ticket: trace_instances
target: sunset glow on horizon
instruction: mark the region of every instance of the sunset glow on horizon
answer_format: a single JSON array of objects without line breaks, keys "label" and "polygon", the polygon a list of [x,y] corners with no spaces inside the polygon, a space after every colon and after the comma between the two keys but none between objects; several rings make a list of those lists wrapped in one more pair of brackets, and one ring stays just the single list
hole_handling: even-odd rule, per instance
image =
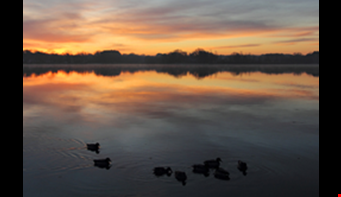
[{"label": "sunset glow on horizon", "polygon": [[177,49],[190,53],[199,48],[219,54],[229,55],[234,52],[250,53],[256,55],[268,53],[299,53],[306,54],[315,51],[319,51],[319,0],[302,0],[290,1],[278,0],[262,0],[258,1],[240,0],[225,1],[221,0],[189,0],[185,1],[175,0],[151,0],[147,1],[125,0],[105,0],[101,1],[79,0],[57,1],[23,0],[23,50],[29,50],[60,54],[65,53],[75,54],[83,52],[90,53],[106,50],[118,50],[122,54],[155,55],[159,53],[168,53]]}]

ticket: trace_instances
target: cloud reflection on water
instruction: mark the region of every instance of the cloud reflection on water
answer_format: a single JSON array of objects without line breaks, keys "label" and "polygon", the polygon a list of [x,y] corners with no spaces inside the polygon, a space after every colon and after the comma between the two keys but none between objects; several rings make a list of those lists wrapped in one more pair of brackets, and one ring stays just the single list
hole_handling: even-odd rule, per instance
[{"label": "cloud reflection on water", "polygon": [[[228,72],[222,72],[210,77],[199,80],[188,74],[179,79],[166,74],[161,74],[154,71],[143,71],[132,73],[126,72],[114,77],[99,76],[94,73],[65,72],[61,70],[56,73],[48,72],[44,74],[27,77],[23,77],[23,103],[24,115],[29,116],[29,108],[35,106],[52,116],[58,116],[58,111],[72,113],[75,121],[81,121],[95,119],[115,119],[114,117],[124,117],[124,115],[164,119],[176,119],[190,121],[205,121],[205,117],[200,116],[200,110],[217,112],[221,111],[225,113],[231,109],[240,107],[244,109],[248,106],[255,106],[273,102],[277,100],[305,99],[319,101],[318,86],[318,79],[315,78],[315,85],[304,85],[304,81],[313,81],[314,77],[304,74],[296,78],[291,74],[283,74],[276,77],[262,73],[256,72],[244,77],[237,77]],[[310,88],[301,89],[306,86]]]}]

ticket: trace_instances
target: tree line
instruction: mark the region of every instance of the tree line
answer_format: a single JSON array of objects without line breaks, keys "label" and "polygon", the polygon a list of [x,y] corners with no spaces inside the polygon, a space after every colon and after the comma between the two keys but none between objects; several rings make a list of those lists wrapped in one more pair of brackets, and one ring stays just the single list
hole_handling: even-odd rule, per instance
[{"label": "tree line", "polygon": [[230,55],[220,55],[209,52],[202,49],[198,49],[193,52],[188,54],[188,53],[181,50],[176,50],[172,52],[164,54],[160,53],[154,56],[130,54],[122,54],[116,50],[111,50],[99,51],[93,54],[81,53],[73,55],[67,53],[65,54],[50,54],[38,51],[33,52],[29,50],[23,50],[23,64],[90,64],[94,63],[105,64],[115,64],[119,63],[128,64],[319,64],[319,52],[317,51],[303,55],[300,53],[289,54],[273,53],[258,55],[245,54],[241,53],[233,53]]}]

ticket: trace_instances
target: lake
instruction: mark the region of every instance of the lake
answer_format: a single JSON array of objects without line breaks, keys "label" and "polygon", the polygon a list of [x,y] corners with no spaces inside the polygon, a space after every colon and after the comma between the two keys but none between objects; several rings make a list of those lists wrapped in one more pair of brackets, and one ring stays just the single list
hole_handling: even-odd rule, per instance
[{"label": "lake", "polygon": [[[206,197],[212,195],[217,196],[239,196],[286,197],[319,196],[319,65],[113,65],[23,65],[23,196],[84,196],[146,197],[151,196],[187,196]],[[193,173],[191,166],[219,156],[222,160],[221,167],[230,172],[230,180],[221,180],[214,177],[212,168],[209,176]],[[157,166],[169,166],[174,171],[171,176],[156,177],[151,171]],[[110,157],[112,163],[109,169],[95,167],[92,159],[100,159]],[[188,174],[185,186],[174,178],[174,174],[177,170]],[[237,160],[246,161],[248,168],[245,175],[237,169]],[[86,143],[100,143],[99,153],[87,150]]]}]

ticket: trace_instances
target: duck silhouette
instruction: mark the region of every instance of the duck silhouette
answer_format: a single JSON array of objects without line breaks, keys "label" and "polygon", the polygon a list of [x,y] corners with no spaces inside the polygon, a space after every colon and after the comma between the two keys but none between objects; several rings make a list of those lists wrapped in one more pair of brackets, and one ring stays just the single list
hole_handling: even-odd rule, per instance
[{"label": "duck silhouette", "polygon": [[230,180],[229,176],[229,172],[222,168],[217,168],[214,173],[215,178],[225,180]]},{"label": "duck silhouette", "polygon": [[209,167],[205,165],[201,164],[195,164],[191,166],[194,168],[193,169],[192,172],[200,174],[202,174],[207,177],[208,175],[209,177]]},{"label": "duck silhouette", "polygon": [[239,171],[243,172],[244,177],[247,173],[246,172],[247,168],[247,164],[244,162],[240,160],[238,160],[238,164],[237,167],[239,170]]},{"label": "duck silhouette", "polygon": [[111,165],[111,161],[110,158],[105,158],[107,159],[96,159],[92,160],[94,161],[94,166],[96,166],[100,168],[103,168],[110,169]]},{"label": "duck silhouette", "polygon": [[99,148],[100,146],[98,142],[94,144],[89,143],[85,145],[87,145],[87,149],[91,151],[95,151],[98,155],[99,151]]},{"label": "duck silhouette", "polygon": [[185,172],[179,171],[175,171],[175,177],[178,181],[182,182],[182,185],[186,185],[186,182],[185,181],[187,180],[187,176]]},{"label": "duck silhouette", "polygon": [[213,160],[208,160],[204,161],[205,166],[207,166],[209,168],[219,168],[220,164],[220,162],[222,162],[221,158],[218,157],[217,159]]},{"label": "duck silhouette", "polygon": [[157,176],[160,177],[158,176],[162,176],[166,174],[168,176],[170,176],[172,173],[172,171],[170,167],[164,168],[166,167],[156,167],[153,169],[153,173]]}]

